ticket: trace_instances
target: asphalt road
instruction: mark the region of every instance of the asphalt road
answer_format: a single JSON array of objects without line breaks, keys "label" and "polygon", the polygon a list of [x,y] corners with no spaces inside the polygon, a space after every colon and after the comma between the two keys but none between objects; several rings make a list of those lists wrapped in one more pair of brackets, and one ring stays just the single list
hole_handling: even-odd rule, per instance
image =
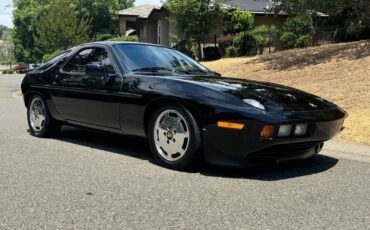
[{"label": "asphalt road", "polygon": [[72,128],[63,128],[59,137],[52,139],[40,139],[33,137],[27,132],[26,111],[21,100],[13,95],[19,88],[21,76],[8,76],[0,75],[0,229],[160,229],[165,228],[200,229],[370,229],[370,147],[331,142],[321,155],[310,161],[302,164],[263,168],[255,170],[233,170],[225,168],[203,167],[199,172],[180,172],[164,169],[154,163],[145,140],[118,136]]}]

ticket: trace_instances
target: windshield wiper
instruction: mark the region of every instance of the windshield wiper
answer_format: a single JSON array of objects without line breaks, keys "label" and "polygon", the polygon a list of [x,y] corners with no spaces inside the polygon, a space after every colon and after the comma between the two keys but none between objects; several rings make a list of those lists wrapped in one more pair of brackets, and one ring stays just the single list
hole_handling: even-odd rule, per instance
[{"label": "windshield wiper", "polygon": [[144,67],[146,68],[141,68],[132,70],[132,72],[141,72],[145,71],[152,72],[158,72],[162,70],[167,71],[172,71],[171,69],[163,67]]},{"label": "windshield wiper", "polygon": [[179,72],[187,74],[191,74],[191,72],[186,70],[177,68],[173,69],[164,67],[144,67],[146,68],[141,68],[133,70],[131,71],[134,72],[154,72],[156,73],[160,71],[167,71],[173,73]]},{"label": "windshield wiper", "polygon": [[174,73],[179,72],[187,74],[191,74],[191,72],[183,69],[173,69],[172,72]]}]

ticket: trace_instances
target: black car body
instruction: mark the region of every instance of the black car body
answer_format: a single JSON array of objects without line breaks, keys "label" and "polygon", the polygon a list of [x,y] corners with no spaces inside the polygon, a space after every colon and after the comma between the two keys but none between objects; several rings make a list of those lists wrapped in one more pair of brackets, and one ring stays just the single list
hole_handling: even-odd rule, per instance
[{"label": "black car body", "polygon": [[[154,68],[144,68],[140,71],[129,71],[130,60],[123,62],[116,46],[130,46],[134,51],[136,47],[155,47],[159,49],[168,49],[147,44],[131,43],[100,42],[87,44],[76,47],[27,74],[22,82],[22,90],[26,106],[29,107],[32,95],[40,95],[45,101],[47,109],[52,119],[62,123],[97,129],[121,134],[147,137],[151,118],[159,107],[171,104],[181,105],[192,114],[199,130],[201,141],[202,155],[207,162],[220,165],[239,166],[261,161],[279,161],[301,159],[306,159],[318,153],[322,148],[324,142],[332,138],[341,131],[346,113],[336,105],[316,96],[292,88],[270,83],[225,78],[206,70],[192,73],[185,70],[169,72]],[[72,60],[83,60],[83,52],[89,49],[101,50],[109,60],[109,66],[102,64],[90,64],[84,67],[73,65]],[[173,133],[165,133],[169,139]],[[132,56],[138,59],[141,56]]]}]

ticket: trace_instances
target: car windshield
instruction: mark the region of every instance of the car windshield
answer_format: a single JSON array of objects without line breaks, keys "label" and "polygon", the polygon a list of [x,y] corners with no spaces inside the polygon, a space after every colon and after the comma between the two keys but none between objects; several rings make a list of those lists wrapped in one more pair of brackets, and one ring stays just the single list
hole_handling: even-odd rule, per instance
[{"label": "car windshield", "polygon": [[213,74],[212,72],[192,59],[188,57],[180,52],[173,49],[162,47],[147,45],[126,44],[114,45],[114,49],[116,52],[122,65],[123,65],[127,68],[128,72],[134,72],[167,73],[169,72],[174,73],[183,74],[200,75],[204,75]]}]

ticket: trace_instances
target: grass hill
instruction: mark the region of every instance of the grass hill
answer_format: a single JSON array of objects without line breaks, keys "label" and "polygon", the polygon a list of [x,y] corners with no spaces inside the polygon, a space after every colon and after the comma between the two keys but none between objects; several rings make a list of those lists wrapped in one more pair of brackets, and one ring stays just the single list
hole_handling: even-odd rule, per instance
[{"label": "grass hill", "polygon": [[370,144],[370,41],[360,41],[360,42],[333,44],[303,49],[297,49],[279,52],[252,57],[227,58],[216,61],[203,63],[206,67],[223,74],[223,76],[272,82],[281,84],[304,90],[322,97],[336,103],[349,113],[349,117],[345,122],[346,130],[337,138],[345,140],[365,143]]}]

